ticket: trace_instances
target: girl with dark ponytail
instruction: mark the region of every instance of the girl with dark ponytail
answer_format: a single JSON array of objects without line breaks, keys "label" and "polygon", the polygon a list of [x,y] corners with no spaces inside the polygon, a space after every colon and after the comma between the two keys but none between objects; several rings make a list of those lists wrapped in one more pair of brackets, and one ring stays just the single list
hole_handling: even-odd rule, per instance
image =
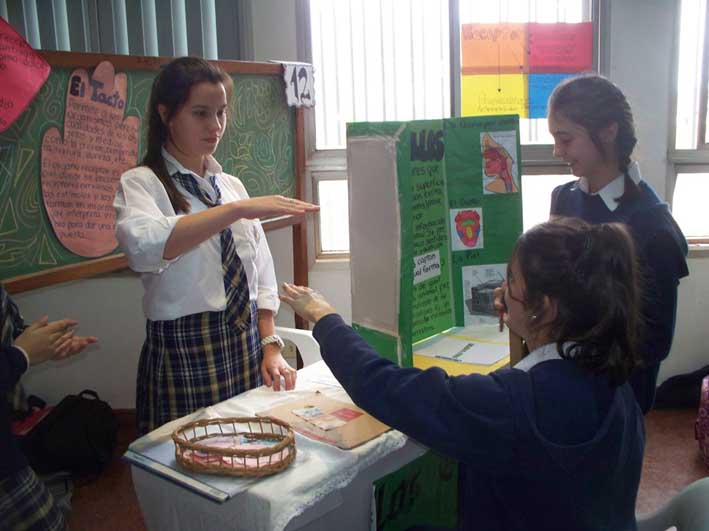
[{"label": "girl with dark ponytail", "polygon": [[631,109],[626,98],[619,88],[600,75],[584,75],[563,80],[550,95],[548,110],[549,129],[554,138],[554,155],[567,163],[578,180],[558,187],[552,192],[551,216],[568,216],[580,218],[591,223],[619,222],[627,224],[635,242],[645,282],[641,314],[645,325],[638,339],[638,351],[642,361],[629,378],[642,412],[646,412],[652,407],[660,364],[669,354],[674,334],[679,280],[688,275],[686,260],[687,250],[686,240],[671,215],[667,205],[641,177],[637,163],[632,161],[631,155],[637,142]]},{"label": "girl with dark ponytail", "polygon": [[303,317],[316,322],[313,333],[320,345],[323,359],[358,406],[425,445],[459,461],[458,502],[460,513],[459,529],[534,531],[539,530],[636,530],[635,505],[644,451],[643,417],[628,380],[637,363],[636,342],[640,292],[634,242],[624,224],[590,224],[575,218],[559,218],[532,228],[518,239],[509,262],[505,320],[509,328],[524,338],[531,352],[513,368],[498,370],[488,375],[449,376],[441,369],[402,368],[378,355],[319,295],[308,288],[284,284],[281,298]]},{"label": "girl with dark ponytail", "polygon": [[114,203],[117,213],[117,239],[133,270],[141,273],[145,291],[143,306],[147,318],[146,337],[139,360],[136,405],[139,435],[170,421],[265,383],[280,391],[282,377],[287,391],[294,387],[297,373],[281,356],[282,341],[274,333],[274,315],[279,305],[273,260],[258,218],[280,215],[297,215],[316,210],[316,205],[280,196],[249,197],[241,180],[224,172],[213,156],[226,127],[233,80],[219,67],[198,57],[181,57],[164,66],[154,80],[147,112],[147,151],[141,165],[123,174]]}]

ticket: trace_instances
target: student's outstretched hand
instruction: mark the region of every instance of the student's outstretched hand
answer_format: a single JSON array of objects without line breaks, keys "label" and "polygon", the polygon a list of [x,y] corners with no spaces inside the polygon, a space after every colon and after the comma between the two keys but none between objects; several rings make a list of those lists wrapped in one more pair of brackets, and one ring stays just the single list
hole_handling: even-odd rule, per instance
[{"label": "student's outstretched hand", "polygon": [[279,195],[266,196],[251,198],[238,201],[237,205],[240,218],[252,219],[259,218],[282,215],[302,215],[306,213],[318,211],[320,206],[293,198],[289,198]]},{"label": "student's outstretched hand", "polygon": [[337,313],[335,309],[317,292],[308,287],[299,286],[283,282],[282,287],[284,293],[279,296],[281,300],[291,306],[296,313],[303,318],[313,322],[317,321],[328,314]]},{"label": "student's outstretched hand", "polygon": [[64,319],[51,322],[44,316],[27,327],[14,341],[14,346],[20,347],[27,353],[31,366],[55,358],[60,359],[77,353],[97,339],[93,337],[75,337],[73,328],[78,322],[71,319]]},{"label": "student's outstretched hand", "polygon": [[61,360],[72,356],[79,353],[90,344],[96,343],[99,340],[94,336],[76,336],[74,330],[70,330],[60,341],[60,345],[57,347],[55,356],[51,359],[57,360]]}]

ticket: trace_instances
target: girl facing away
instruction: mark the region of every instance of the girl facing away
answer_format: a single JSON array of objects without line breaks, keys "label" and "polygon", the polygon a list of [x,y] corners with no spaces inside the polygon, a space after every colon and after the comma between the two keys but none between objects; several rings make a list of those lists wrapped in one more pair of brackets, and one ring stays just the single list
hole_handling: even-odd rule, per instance
[{"label": "girl facing away", "polygon": [[449,376],[441,369],[401,368],[376,353],[335,311],[320,295],[308,288],[284,284],[281,299],[292,306],[299,315],[316,323],[313,332],[320,345],[323,358],[355,403],[385,423],[460,462],[459,500],[461,529],[510,530],[636,530],[635,504],[644,450],[643,416],[627,381],[636,364],[636,328],[639,318],[638,274],[633,241],[627,229],[619,224],[589,224],[579,219],[559,218],[534,227],[518,239],[509,262],[505,320],[508,327],[526,340],[531,353],[512,369],[500,369],[488,375]]},{"label": "girl facing away", "polygon": [[279,306],[276,278],[271,254],[258,218],[277,215],[296,214],[317,210],[315,205],[279,196],[250,198],[240,180],[224,172],[213,156],[226,127],[233,80],[222,70],[202,59],[183,56],[164,66],[153,82],[148,111],[147,152],[141,165],[123,174],[114,202],[117,213],[116,235],[132,269],[141,273],[145,291],[143,306],[147,318],[146,337],[139,361],[136,408],[139,434],[143,434],[169,421],[266,383],[279,391],[283,377],[286,389],[294,388],[297,372],[286,363],[281,354],[282,341],[274,334],[274,315]]},{"label": "girl facing away", "polygon": [[554,155],[566,162],[578,180],[559,186],[552,192],[551,217],[562,216],[578,217],[590,223],[620,222],[626,224],[635,242],[644,282],[641,311],[644,323],[638,345],[641,362],[630,377],[630,382],[642,411],[646,412],[652,407],[660,364],[669,354],[674,334],[679,280],[688,275],[686,260],[688,247],[684,236],[672,217],[667,204],[662,201],[649,184],[642,179],[637,162],[632,162],[631,155],[637,142],[631,109],[626,98],[619,88],[606,78],[596,75],[586,75],[566,79],[553,90],[548,103],[548,119],[549,129],[554,138]]}]

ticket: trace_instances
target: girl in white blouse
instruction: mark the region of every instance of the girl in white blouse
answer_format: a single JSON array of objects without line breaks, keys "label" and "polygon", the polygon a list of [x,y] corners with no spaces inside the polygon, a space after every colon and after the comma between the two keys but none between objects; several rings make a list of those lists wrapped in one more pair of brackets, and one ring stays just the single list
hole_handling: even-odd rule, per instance
[{"label": "girl in white blouse", "polygon": [[282,358],[280,338],[274,335],[274,316],[279,306],[276,279],[271,255],[258,218],[275,215],[302,214],[319,209],[316,205],[280,196],[249,197],[240,180],[223,172],[218,162],[212,157],[225,130],[233,80],[221,69],[199,58],[177,58],[162,69],[153,83],[148,112],[147,152],[140,166],[123,173],[114,203],[117,213],[116,235],[132,269],[141,273],[145,291],[143,306],[147,318],[146,337],[139,363],[136,408],[140,435],[174,419],[265,383],[280,391],[283,376],[286,391],[295,387],[296,371]]}]

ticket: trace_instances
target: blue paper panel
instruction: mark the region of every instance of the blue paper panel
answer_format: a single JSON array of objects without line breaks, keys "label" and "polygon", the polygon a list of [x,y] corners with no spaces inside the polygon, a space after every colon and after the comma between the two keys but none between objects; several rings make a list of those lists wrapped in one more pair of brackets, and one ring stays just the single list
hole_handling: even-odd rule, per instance
[{"label": "blue paper panel", "polygon": [[548,98],[555,87],[562,80],[574,74],[562,73],[555,73],[553,74],[529,74],[528,78],[529,118],[546,118]]}]

